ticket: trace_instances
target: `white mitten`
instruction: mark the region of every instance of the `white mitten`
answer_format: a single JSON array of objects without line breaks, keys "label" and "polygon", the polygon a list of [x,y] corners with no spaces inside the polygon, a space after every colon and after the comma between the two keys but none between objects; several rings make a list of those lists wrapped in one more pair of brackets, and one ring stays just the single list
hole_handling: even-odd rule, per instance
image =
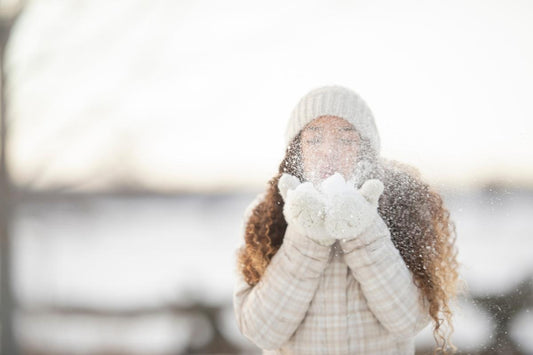
[{"label": "white mitten", "polygon": [[325,229],[324,223],[326,206],[324,196],[315,188],[311,182],[306,182],[302,183],[295,177],[289,174],[283,173],[277,185],[280,193],[284,200],[283,214],[287,223],[293,225],[298,232],[305,235],[310,238],[319,243],[326,246],[332,245],[336,240],[329,237]]},{"label": "white mitten", "polygon": [[283,173],[278,182],[278,189],[284,201],[288,200],[287,199],[287,194],[288,190],[293,189],[294,189],[299,185],[301,184],[300,180],[296,177],[292,175],[285,173]]},{"label": "white mitten", "polygon": [[366,181],[358,191],[351,182],[346,182],[340,174],[336,173],[323,181],[320,188],[327,198],[327,205],[325,223],[325,228],[328,235],[333,236],[338,239],[353,239],[360,235],[365,229],[369,227],[374,220],[378,215],[377,209],[379,198],[384,189],[383,183],[377,179],[371,179]]}]

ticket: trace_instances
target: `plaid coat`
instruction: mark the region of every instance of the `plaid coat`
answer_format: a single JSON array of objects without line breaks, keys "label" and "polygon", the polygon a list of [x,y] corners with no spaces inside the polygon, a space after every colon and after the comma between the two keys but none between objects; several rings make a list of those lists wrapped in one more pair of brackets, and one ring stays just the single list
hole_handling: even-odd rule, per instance
[{"label": "plaid coat", "polygon": [[[271,260],[260,281],[253,288],[245,282],[241,273],[237,272],[233,296],[233,303],[237,324],[241,333],[262,349],[265,354],[414,354],[414,336],[429,324],[428,303],[413,282],[412,275],[391,239],[390,232],[382,219],[378,217],[373,225],[366,230],[363,237],[344,241],[339,239],[331,246],[323,246],[297,232],[288,224],[281,247]],[[260,194],[246,209],[244,222],[248,219],[252,208],[262,199]]]}]

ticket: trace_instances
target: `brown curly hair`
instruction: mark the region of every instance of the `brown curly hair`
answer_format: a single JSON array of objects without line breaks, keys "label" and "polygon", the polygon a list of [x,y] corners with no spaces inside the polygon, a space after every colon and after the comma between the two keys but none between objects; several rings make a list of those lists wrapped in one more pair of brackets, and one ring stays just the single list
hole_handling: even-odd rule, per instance
[{"label": "brown curly hair", "polygon": [[[433,334],[436,343],[435,352],[439,351],[448,352],[448,345],[454,353],[457,348],[451,343],[450,338],[453,328],[450,303],[456,299],[459,290],[457,252],[455,244],[456,236],[455,224],[451,221],[449,212],[445,207],[440,194],[422,180],[417,169],[397,161],[378,158],[366,139],[362,139],[360,157],[379,161],[380,172],[371,177],[379,178],[384,183],[384,190],[379,200],[378,212],[389,228],[392,240],[412,274],[414,283],[422,292],[429,303],[429,314],[434,321]],[[270,261],[282,244],[287,224],[283,215],[284,202],[279,192],[277,185],[282,173],[288,173],[297,177],[303,182],[299,133],[287,148],[285,156],[279,167],[279,173],[270,180],[264,197],[252,210],[244,229],[245,244],[237,253],[238,268],[249,285],[253,286],[258,283]]]}]

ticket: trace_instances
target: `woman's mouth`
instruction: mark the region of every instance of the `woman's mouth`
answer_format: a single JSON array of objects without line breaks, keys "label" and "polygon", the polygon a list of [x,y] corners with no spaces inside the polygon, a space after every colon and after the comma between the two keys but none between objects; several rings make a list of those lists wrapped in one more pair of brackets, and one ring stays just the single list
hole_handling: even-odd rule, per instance
[{"label": "woman's mouth", "polygon": [[321,179],[324,179],[334,174],[334,171],[331,169],[324,169],[320,171],[319,175]]}]

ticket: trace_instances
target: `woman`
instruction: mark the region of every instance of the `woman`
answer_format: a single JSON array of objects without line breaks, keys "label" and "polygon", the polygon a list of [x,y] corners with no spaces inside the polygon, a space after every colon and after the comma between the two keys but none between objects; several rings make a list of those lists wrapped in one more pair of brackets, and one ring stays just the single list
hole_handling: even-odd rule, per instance
[{"label": "woman", "polygon": [[458,279],[455,242],[455,228],[439,194],[422,181],[416,169],[380,157],[380,140],[373,116],[368,106],[355,92],[340,86],[326,86],[312,90],[302,98],[292,112],[286,131],[286,155],[279,168],[279,173],[270,180],[267,190],[256,198],[245,211],[244,245],[237,250],[238,268],[233,298],[235,314],[240,331],[267,354],[414,354],[414,336],[432,321],[437,350],[455,349],[448,339],[452,331],[450,304],[456,296]]}]

